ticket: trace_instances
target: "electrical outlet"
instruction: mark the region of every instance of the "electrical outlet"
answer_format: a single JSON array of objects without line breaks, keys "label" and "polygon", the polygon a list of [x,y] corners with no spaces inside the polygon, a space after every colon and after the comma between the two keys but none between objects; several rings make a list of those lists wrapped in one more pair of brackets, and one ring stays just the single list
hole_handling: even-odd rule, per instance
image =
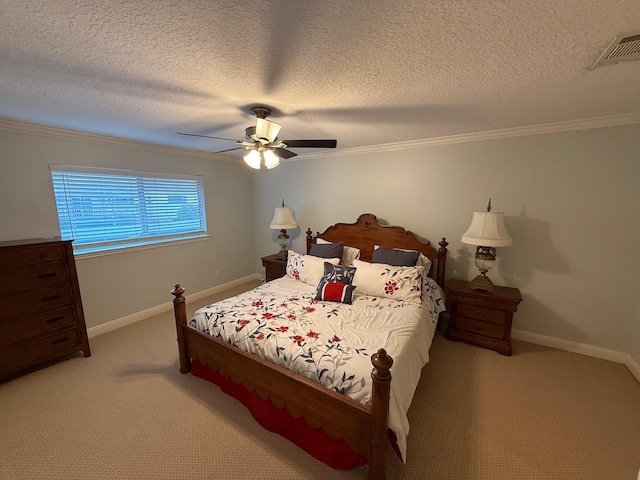
[{"label": "electrical outlet", "polygon": [[221,271],[221,269],[216,269],[215,273],[216,277],[220,275]]}]

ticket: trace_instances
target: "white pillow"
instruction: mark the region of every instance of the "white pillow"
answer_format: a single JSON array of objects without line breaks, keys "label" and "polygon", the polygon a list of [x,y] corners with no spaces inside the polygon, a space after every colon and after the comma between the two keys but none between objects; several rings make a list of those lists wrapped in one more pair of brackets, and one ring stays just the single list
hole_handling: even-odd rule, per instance
[{"label": "white pillow", "polygon": [[328,259],[313,256],[300,254],[289,249],[286,270],[286,274],[290,277],[294,278],[310,285],[317,286],[324,273],[324,263],[328,262],[334,265],[338,265],[341,259],[335,258]]},{"label": "white pillow", "polygon": [[416,266],[422,266],[424,269],[425,274],[428,275],[429,272],[432,264],[432,261],[427,257],[424,254],[420,253],[417,262]]},{"label": "white pillow", "polygon": [[[344,266],[352,266],[353,260],[360,258],[361,251],[354,247],[346,246],[346,244],[343,248],[342,260],[341,258],[340,264]],[[335,242],[329,242],[319,237],[316,239],[316,243],[321,244],[330,244]]]},{"label": "white pillow", "polygon": [[[420,251],[417,261],[416,266],[422,266],[427,274],[429,273],[432,263],[430,259],[422,253]],[[398,250],[402,251],[413,252],[417,250],[406,249],[394,248],[394,250]],[[379,245],[374,245],[374,250],[379,248]]]},{"label": "white pillow", "polygon": [[354,293],[387,298],[392,298],[400,301],[415,302],[420,302],[422,290],[422,275],[424,272],[424,267],[420,266],[410,267],[397,267],[384,264],[374,264],[355,259],[353,264],[356,268],[353,284],[357,286]]}]

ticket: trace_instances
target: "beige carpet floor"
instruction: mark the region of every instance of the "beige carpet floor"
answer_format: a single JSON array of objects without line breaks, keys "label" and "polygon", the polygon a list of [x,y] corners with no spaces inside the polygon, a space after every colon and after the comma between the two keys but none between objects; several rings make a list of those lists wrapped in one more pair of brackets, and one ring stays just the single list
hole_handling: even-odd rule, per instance
[{"label": "beige carpet floor", "polygon": [[[77,356],[0,384],[0,480],[113,479],[367,479],[367,470],[335,471],[315,460],[284,439],[261,428],[239,402],[221,392],[218,387],[193,376],[179,374],[173,320],[169,312],[91,339],[92,357]],[[463,343],[449,342],[438,333],[431,350],[431,361],[425,368],[409,414],[411,424],[406,465],[389,452],[388,479],[487,480],[539,480],[550,479],[637,480],[640,463],[640,385],[622,365],[516,341],[512,358]],[[224,293],[189,306],[189,310],[223,297]]]}]

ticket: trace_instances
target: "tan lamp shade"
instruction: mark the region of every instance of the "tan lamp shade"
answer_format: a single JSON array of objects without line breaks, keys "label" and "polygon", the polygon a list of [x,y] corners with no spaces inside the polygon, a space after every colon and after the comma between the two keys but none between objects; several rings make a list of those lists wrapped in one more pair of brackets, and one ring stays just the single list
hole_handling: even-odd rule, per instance
[{"label": "tan lamp shade", "polygon": [[503,212],[474,211],[471,224],[468,229],[462,236],[461,241],[467,244],[479,246],[494,247],[506,247],[512,245],[512,239],[506,229],[504,222],[504,216]]},{"label": "tan lamp shade", "polygon": [[273,219],[269,228],[278,230],[281,229],[290,229],[297,228],[298,226],[292,212],[291,207],[276,207]]}]

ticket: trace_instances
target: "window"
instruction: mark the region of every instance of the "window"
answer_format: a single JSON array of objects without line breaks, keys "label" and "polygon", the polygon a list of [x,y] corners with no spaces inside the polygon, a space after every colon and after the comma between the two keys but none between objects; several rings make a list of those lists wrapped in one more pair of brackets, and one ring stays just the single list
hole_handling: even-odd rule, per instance
[{"label": "window", "polygon": [[62,239],[74,239],[74,253],[90,253],[207,236],[203,181],[201,176],[196,176],[70,166],[50,165]]}]

